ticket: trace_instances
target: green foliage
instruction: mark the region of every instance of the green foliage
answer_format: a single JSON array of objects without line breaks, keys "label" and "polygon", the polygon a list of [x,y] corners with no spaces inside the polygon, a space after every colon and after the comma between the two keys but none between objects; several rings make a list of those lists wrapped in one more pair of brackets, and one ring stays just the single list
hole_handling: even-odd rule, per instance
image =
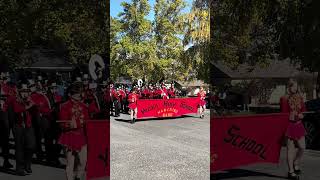
[{"label": "green foliage", "polygon": [[0,7],[1,23],[3,27],[0,32],[0,41],[5,42],[0,45],[3,60],[9,61],[11,66],[21,66],[26,65],[26,60],[20,58],[23,51],[29,48],[40,45],[48,48],[59,49],[64,49],[68,52],[66,55],[71,62],[76,63],[86,63],[92,54],[107,54],[109,47],[109,14],[107,1],[94,1],[78,0],[72,1],[52,0],[48,1],[44,0],[16,1],[8,0],[0,1]]},{"label": "green foliage", "polygon": [[186,6],[185,0],[157,0],[154,9],[155,13],[155,17],[154,21],[147,20],[147,16],[150,12],[151,8],[147,0],[134,0],[130,3],[124,2],[122,5],[124,9],[117,18],[112,18],[111,21],[111,66],[112,64],[111,73],[112,78],[115,79],[120,76],[126,76],[134,79],[143,78],[150,81],[157,81],[163,78],[178,80],[185,78],[188,74],[181,60],[184,49],[183,41],[182,39],[184,35],[185,15],[181,12]]},{"label": "green foliage", "polygon": [[193,79],[195,78],[205,80],[203,81],[208,82],[210,77],[209,72],[210,56],[210,23],[209,16],[210,18],[209,9],[209,3],[205,0],[195,0],[193,2],[191,12],[185,15],[185,20],[184,24],[185,30],[184,45],[188,45],[192,44],[192,47],[183,53],[182,61],[187,68],[188,76],[189,79]]}]

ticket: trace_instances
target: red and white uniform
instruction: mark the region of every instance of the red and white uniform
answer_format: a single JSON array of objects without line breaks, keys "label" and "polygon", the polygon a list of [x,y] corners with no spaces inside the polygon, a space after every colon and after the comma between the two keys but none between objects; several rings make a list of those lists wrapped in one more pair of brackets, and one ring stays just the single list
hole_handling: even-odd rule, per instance
[{"label": "red and white uniform", "polygon": [[161,89],[156,89],[154,92],[154,96],[158,98],[159,97],[161,97],[162,91]]},{"label": "red and white uniform", "polygon": [[166,88],[162,88],[161,93],[162,99],[169,99],[169,97],[168,92]]},{"label": "red and white uniform", "polygon": [[142,93],[145,98],[148,99],[150,98],[150,93],[149,89],[145,88]]},{"label": "red and white uniform", "polygon": [[122,96],[119,97],[121,97],[120,99],[121,103],[126,97],[126,94],[124,90],[122,89],[120,89],[118,93]]},{"label": "red and white uniform", "polygon": [[[87,144],[86,138],[84,132],[84,127],[86,122],[89,118],[88,110],[87,106],[83,103],[82,102],[78,102],[71,100],[69,100],[63,104],[61,104],[60,109],[60,120],[62,120],[70,122],[72,121],[75,126],[72,130],[65,132],[64,131],[59,139],[59,143],[64,146],[71,150],[79,151],[84,146]],[[64,124],[64,128],[68,128],[67,123],[62,123]]]},{"label": "red and white uniform", "polygon": [[206,102],[205,100],[206,96],[206,92],[204,91],[200,91],[197,95],[199,99],[200,102],[199,103],[200,106],[205,106]]},{"label": "red and white uniform", "polygon": [[288,127],[286,132],[286,136],[291,139],[298,140],[306,134],[306,131],[302,122],[302,119],[299,118],[299,114],[300,115],[307,110],[306,109],[304,102],[303,97],[298,94],[293,94],[295,95],[290,95],[287,97],[282,97],[281,100],[281,111],[284,113],[289,113],[289,122]]},{"label": "red and white uniform", "polygon": [[51,111],[51,106],[49,100],[45,94],[35,92],[33,93],[32,93],[30,97],[33,102],[35,103],[38,108],[40,114],[45,115],[50,115]]},{"label": "red and white uniform", "polygon": [[128,107],[133,110],[136,108],[137,108],[137,104],[138,96],[136,93],[131,93],[131,95],[130,93],[128,97],[129,105]]},{"label": "red and white uniform", "polygon": [[96,114],[100,112],[100,108],[99,104],[98,99],[94,93],[90,90],[89,90],[86,98],[91,102],[88,104],[88,108],[89,114]]},{"label": "red and white uniform", "polygon": [[117,100],[120,101],[120,98],[118,92],[113,88],[112,87],[110,94],[111,92],[111,96],[113,101]]},{"label": "red and white uniform", "polygon": [[16,100],[14,100],[13,103],[13,109],[16,114],[17,121],[17,125],[20,127],[23,127],[23,125],[28,128],[30,128],[32,125],[32,118],[30,112],[26,110],[25,105],[25,104]]},{"label": "red and white uniform", "polygon": [[0,86],[1,91],[1,95],[2,95],[6,96],[6,100],[3,105],[2,110],[2,111],[6,112],[7,111],[9,106],[11,106],[12,107],[15,100],[16,100],[17,90],[16,86],[9,86],[8,84],[4,83],[3,82]]},{"label": "red and white uniform", "polygon": [[174,88],[170,88],[168,91],[169,96],[172,98],[176,97],[175,96],[175,89]]}]

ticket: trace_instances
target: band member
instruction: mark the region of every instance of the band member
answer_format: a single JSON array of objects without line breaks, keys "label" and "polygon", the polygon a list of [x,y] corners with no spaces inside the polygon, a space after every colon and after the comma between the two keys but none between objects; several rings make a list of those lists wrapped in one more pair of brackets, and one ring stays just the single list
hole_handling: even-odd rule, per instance
[{"label": "band member", "polygon": [[44,158],[44,154],[45,154],[42,149],[42,140],[44,137],[45,141],[46,151],[49,149],[48,144],[51,144],[47,141],[49,141],[48,134],[49,133],[48,129],[50,128],[51,114],[51,106],[48,97],[38,89],[38,92],[36,85],[33,80],[29,80],[29,87],[31,91],[31,95],[30,96],[31,100],[35,103],[36,107],[32,108],[32,121],[35,132],[36,140],[36,151],[38,160],[42,160]]},{"label": "band member", "polygon": [[137,107],[137,103],[138,97],[137,92],[136,94],[137,89],[135,86],[132,90],[132,94],[131,92],[128,97],[129,104],[128,108],[129,106],[130,111],[131,123],[134,124],[137,117],[137,111],[138,113]]},{"label": "band member", "polygon": [[114,96],[115,92],[114,85],[115,84],[111,83],[109,85],[110,101],[110,110],[111,116],[113,114],[114,100]]},{"label": "band member", "polygon": [[42,76],[38,76],[37,78],[36,87],[38,92],[43,92],[41,93],[45,92],[43,78]]},{"label": "band member", "polygon": [[119,117],[120,115],[120,110],[121,106],[120,101],[120,96],[119,89],[113,89],[112,94],[113,103],[115,108],[115,117]]},{"label": "band member", "polygon": [[125,101],[124,108],[124,113],[125,111],[127,115],[129,111],[128,104],[129,106],[128,96],[130,93],[128,86],[127,87],[126,85],[125,90],[126,97],[124,103]]},{"label": "band member", "polygon": [[[286,103],[282,104],[286,107],[282,107],[283,112],[289,113],[289,124],[287,129],[286,136],[288,138],[287,147],[287,160],[289,172],[288,173],[288,179],[299,179],[299,175],[301,172],[299,165],[303,155],[305,147],[305,136],[306,132],[302,120],[304,117],[302,113],[306,111],[306,110],[303,98],[300,93],[297,82],[294,80],[290,80],[288,84],[288,96],[286,96]],[[298,151],[296,151],[296,144],[298,148]]]},{"label": "band member", "polygon": [[[87,144],[85,132],[85,126],[86,122],[89,118],[88,110],[86,105],[81,102],[82,84],[78,83],[75,83],[70,87],[69,94],[70,99],[66,102],[60,106],[60,122],[63,128],[63,132],[59,139],[60,144],[65,147],[66,151],[66,160],[67,158],[66,172],[67,180],[72,180],[75,178],[80,179],[84,175],[87,159]],[[74,174],[75,158],[78,154],[80,161],[78,165],[78,170],[74,178]]]},{"label": "band member", "polygon": [[31,166],[33,153],[35,148],[35,137],[34,132],[32,126],[31,114],[30,110],[35,104],[31,99],[29,95],[30,92],[26,84],[22,84],[22,86],[19,92],[19,96],[14,103],[13,109],[17,116],[17,120],[15,124],[15,145],[16,167],[16,171],[17,175],[23,176],[27,174],[31,174],[32,172]]},{"label": "band member", "polygon": [[0,133],[1,147],[4,160],[3,164],[3,168],[8,169],[13,167],[13,166],[9,161],[9,142],[10,130],[12,125],[10,125],[13,120],[12,117],[10,120],[9,113],[10,107],[12,104],[12,97],[15,99],[14,95],[10,96],[10,87],[8,83],[9,78],[7,73],[1,73],[0,86]]},{"label": "band member", "polygon": [[169,97],[171,98],[175,98],[176,94],[175,96],[175,91],[174,84],[171,84],[171,86],[169,90],[168,91]]},{"label": "band member", "polygon": [[60,104],[62,103],[62,97],[58,92],[57,84],[54,82],[48,87],[48,91],[47,95],[51,105],[52,110],[51,114],[52,118],[50,119],[49,126],[50,127],[48,131],[47,144],[48,149],[46,149],[47,156],[47,160],[52,163],[56,165],[60,165],[59,156],[61,149],[61,145],[57,143],[59,137],[61,133],[61,129],[57,121],[59,117]]},{"label": "band member", "polygon": [[100,111],[100,107],[98,99],[96,95],[96,91],[97,85],[96,83],[90,83],[89,85],[89,89],[87,93],[87,97],[84,98],[86,98],[85,103],[88,106],[89,116],[92,120],[93,119],[97,118],[97,114],[98,115]]},{"label": "band member", "polygon": [[102,84],[100,84],[101,89],[98,92],[98,98],[100,106],[100,109],[101,119],[105,119],[105,118],[109,117],[109,112],[110,106],[109,108],[110,102],[110,95],[107,82],[105,81],[103,81]]},{"label": "band member", "polygon": [[149,86],[148,92],[149,90],[149,99],[153,99],[154,97],[154,89],[151,83]]},{"label": "band member", "polygon": [[199,101],[199,108],[200,118],[203,118],[204,116],[204,112],[206,108],[206,103],[205,99],[206,97],[206,93],[203,88],[204,87],[200,87],[200,90],[197,95],[198,95]]},{"label": "band member", "polygon": [[161,94],[162,96],[162,91],[160,87],[158,86],[160,85],[157,85],[156,90],[154,92],[154,97],[157,99],[161,99],[162,98]]},{"label": "band member", "polygon": [[161,95],[162,99],[169,99],[168,91],[167,90],[165,85],[163,84],[162,83]]},{"label": "band member", "polygon": [[142,93],[144,98],[146,99],[150,99],[150,92],[147,86],[145,87],[143,87]]},{"label": "band member", "polygon": [[127,94],[125,92],[124,88],[122,85],[119,89],[119,91],[118,91],[120,95],[120,100],[121,112],[124,113],[125,111],[125,107],[126,101],[125,103],[127,96],[126,98]]}]

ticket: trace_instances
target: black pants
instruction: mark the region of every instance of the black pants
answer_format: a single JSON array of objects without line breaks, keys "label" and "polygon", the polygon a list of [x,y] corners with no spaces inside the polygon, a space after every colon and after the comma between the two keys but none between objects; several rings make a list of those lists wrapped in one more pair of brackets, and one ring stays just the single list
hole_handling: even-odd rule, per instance
[{"label": "black pants", "polygon": [[115,116],[119,116],[120,114],[121,104],[119,100],[115,100],[114,102],[115,110]]},{"label": "black pants", "polygon": [[42,158],[44,155],[44,153],[42,147],[42,141],[41,141],[44,137],[45,141],[45,148],[46,150],[49,149],[48,145],[52,143],[49,141],[53,138],[50,138],[50,130],[49,132],[50,126],[50,122],[48,118],[46,117],[34,116],[32,119],[32,125],[34,130],[35,136],[36,149],[36,153],[38,158]]},{"label": "black pants", "polygon": [[44,134],[45,143],[46,159],[49,161],[55,161],[59,159],[60,152],[62,148],[60,144],[57,143],[61,133],[61,129],[59,125],[56,121],[57,120],[48,117],[42,120],[47,120],[48,126],[47,125],[47,130]]},{"label": "black pants", "polygon": [[4,112],[5,111],[0,111],[0,137],[1,143],[2,155],[5,161],[9,159],[9,146],[10,130],[12,127],[11,121],[12,122],[9,118],[9,113],[8,111]]},{"label": "black pants", "polygon": [[111,116],[113,113],[114,101],[112,99],[109,103],[109,105]]},{"label": "black pants", "polygon": [[16,170],[19,171],[20,171],[26,168],[31,168],[32,158],[35,146],[35,140],[34,129],[32,128],[25,128],[17,126],[15,128],[15,142],[16,150],[15,148],[16,164]]}]

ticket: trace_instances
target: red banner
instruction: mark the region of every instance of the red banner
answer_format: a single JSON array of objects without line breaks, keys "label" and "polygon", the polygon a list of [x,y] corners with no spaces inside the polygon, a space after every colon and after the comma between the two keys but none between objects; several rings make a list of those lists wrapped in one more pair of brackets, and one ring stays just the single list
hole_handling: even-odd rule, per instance
[{"label": "red banner", "polygon": [[110,127],[109,120],[90,120],[87,124],[88,148],[87,174],[87,180],[93,180],[99,178],[109,178],[110,176],[110,147]]},{"label": "red banner", "polygon": [[244,116],[226,117],[215,117],[211,119],[211,124],[210,131],[211,136],[210,140],[211,150],[211,162],[210,166],[211,172],[230,169],[235,167],[257,163],[262,163],[266,162],[271,163],[279,163],[280,152],[286,129],[288,125],[288,114],[267,114],[265,115]]},{"label": "red banner", "polygon": [[197,113],[198,111],[199,98],[177,98],[173,99],[165,99],[167,100],[159,99],[146,99],[138,100],[137,104],[138,112],[137,116],[138,118],[157,117],[176,117],[181,116],[186,114],[190,114]]}]

